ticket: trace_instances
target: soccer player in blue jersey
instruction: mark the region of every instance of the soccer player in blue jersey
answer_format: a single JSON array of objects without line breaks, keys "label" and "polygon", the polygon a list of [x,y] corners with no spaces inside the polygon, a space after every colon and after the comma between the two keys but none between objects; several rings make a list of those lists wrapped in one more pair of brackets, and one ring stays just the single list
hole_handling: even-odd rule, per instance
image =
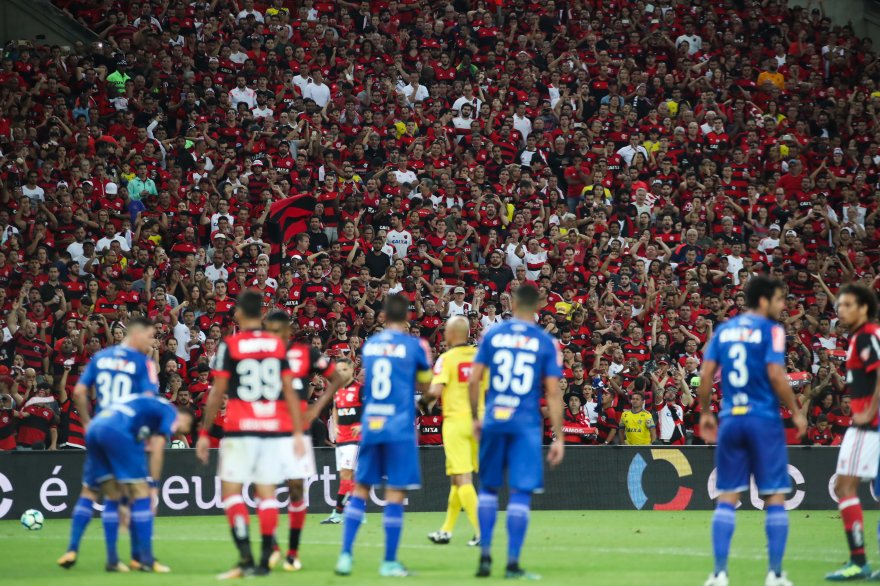
[{"label": "soccer player in blue jersey", "polygon": [[[508,553],[506,577],[514,579],[539,579],[537,575],[528,573],[520,567],[519,560],[529,521],[531,494],[543,490],[542,434],[543,422],[539,404],[542,395],[546,395],[550,421],[554,435],[547,461],[554,466],[563,461],[564,449],[562,429],[563,403],[559,382],[561,375],[561,358],[556,341],[534,322],[539,299],[537,289],[529,284],[516,288],[513,300],[513,319],[494,326],[484,334],[473,363],[469,381],[475,437],[479,438],[480,486],[478,513],[481,536],[481,554],[477,577],[488,577],[491,573],[491,547],[498,506],[498,494],[507,472],[510,495],[507,509]],[[477,417],[481,381],[488,368],[489,383],[485,400],[485,414],[482,421]]]},{"label": "soccer player in blue jersey", "polygon": [[[86,434],[86,463],[83,481],[86,486],[100,486],[105,509],[102,515],[107,553],[106,571],[111,572],[129,572],[129,567],[119,561],[117,546],[119,524],[118,507],[123,485],[127,487],[127,494],[132,498],[131,531],[137,535],[138,553],[142,571],[168,571],[167,567],[156,568],[153,563],[152,542],[153,518],[150,489],[147,477],[160,478],[164,454],[164,442],[174,433],[189,433],[193,422],[193,414],[182,408],[178,408],[166,400],[150,395],[130,395],[116,401],[95,417]],[[149,457],[149,471],[144,441],[150,438],[157,438]]]},{"label": "soccer player in blue jersey", "polygon": [[[96,353],[77,382],[73,392],[73,400],[84,427],[88,427],[90,420],[90,404],[94,404],[95,415],[119,401],[131,396],[145,394],[156,395],[159,383],[157,367],[147,355],[153,344],[155,332],[152,322],[143,318],[133,318],[128,324],[125,337],[122,343]],[[79,498],[73,510],[70,541],[66,552],[57,562],[61,567],[69,569],[76,563],[78,550],[85,531],[93,516],[93,507],[99,496],[99,487],[84,485]],[[84,478],[89,475],[87,459]]]},{"label": "soccer player in blue jersey", "polygon": [[407,490],[419,488],[421,480],[415,425],[415,394],[427,392],[432,376],[431,353],[425,341],[404,332],[409,315],[409,301],[399,294],[386,297],[384,308],[386,330],[369,337],[362,347],[362,368],[365,373],[364,388],[364,406],[358,467],[355,476],[355,488],[343,512],[343,544],[335,569],[338,575],[350,575],[352,568],[352,551],[357,532],[363,520],[371,486],[385,482],[384,530],[386,539],[384,560],[380,567],[380,576],[397,577],[407,576],[410,572],[396,559],[403,523],[403,501]]},{"label": "soccer player in blue jersey", "polygon": [[[769,565],[765,586],[788,586],[792,584],[781,570],[788,532],[788,519],[784,506],[785,496],[790,489],[786,443],[780,411],[780,402],[793,413],[793,422],[801,436],[806,431],[806,422],[798,407],[787,378],[785,362],[786,343],[784,327],[776,321],[784,307],[785,296],[783,283],[763,276],[750,278],[745,290],[747,312],[733,318],[719,326],[704,353],[699,390],[701,435],[708,444],[717,441],[716,458],[718,500],[712,523],[712,537],[716,567],[704,586],[728,586],[727,562],[735,524],[735,510],[742,492],[749,490],[751,474],[765,502]],[[710,400],[715,377],[720,372],[722,403],[718,424],[710,409]]]}]

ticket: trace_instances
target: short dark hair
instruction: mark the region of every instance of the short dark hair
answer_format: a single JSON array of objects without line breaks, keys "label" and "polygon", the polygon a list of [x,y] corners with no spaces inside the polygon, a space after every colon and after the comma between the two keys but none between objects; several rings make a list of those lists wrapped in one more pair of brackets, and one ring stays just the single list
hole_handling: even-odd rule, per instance
[{"label": "short dark hair", "polygon": [[142,328],[146,329],[154,326],[153,321],[145,317],[137,317],[130,319],[126,327],[129,331],[133,329]]},{"label": "short dark hair", "polygon": [[387,296],[384,305],[384,310],[386,317],[386,321],[390,323],[399,323],[408,321],[409,313],[409,300],[405,297],[399,294],[396,294]]},{"label": "short dark hair", "polygon": [[529,309],[533,309],[537,308],[539,297],[538,289],[533,285],[527,283],[519,286],[514,292],[514,299],[518,306]]},{"label": "short dark hair", "polygon": [[758,309],[761,299],[766,298],[769,302],[775,294],[777,290],[781,290],[785,287],[781,281],[763,275],[759,275],[750,279],[745,289],[745,299],[747,307],[751,309]]},{"label": "short dark hair", "polygon": [[243,317],[251,319],[260,318],[262,314],[263,295],[256,291],[247,290],[240,293],[236,303],[236,307],[241,313]]},{"label": "short dark hair", "polygon": [[274,322],[288,326],[290,325],[290,318],[287,313],[279,309],[269,312],[265,317],[265,322]]},{"label": "short dark hair", "polygon": [[874,292],[866,286],[858,283],[848,283],[839,289],[838,297],[845,294],[852,295],[855,299],[858,306],[867,306],[868,310],[868,319],[876,319],[878,312],[878,301]]}]

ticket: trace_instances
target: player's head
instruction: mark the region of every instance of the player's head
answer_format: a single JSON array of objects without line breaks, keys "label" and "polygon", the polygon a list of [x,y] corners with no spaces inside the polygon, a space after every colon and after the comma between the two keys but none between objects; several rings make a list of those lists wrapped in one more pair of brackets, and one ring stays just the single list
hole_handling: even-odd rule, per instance
[{"label": "player's head", "polygon": [[261,320],[262,310],[263,295],[255,291],[244,291],[239,294],[236,304],[235,311],[235,319],[241,325],[248,323],[253,324],[253,322]]},{"label": "player's head", "polygon": [[143,317],[137,317],[130,319],[127,325],[125,338],[126,344],[142,352],[146,353],[151,349],[154,342],[155,332],[155,328],[152,321]]},{"label": "player's head", "polygon": [[876,319],[878,310],[878,302],[875,293],[864,285],[852,283],[841,286],[838,295],[838,304],[837,311],[840,323],[846,328],[851,329],[859,327],[867,321]]},{"label": "player's head", "polygon": [[354,370],[354,364],[352,360],[348,358],[341,358],[335,361],[335,369],[339,374],[341,379],[348,385],[353,380]]},{"label": "player's head", "polygon": [[533,316],[538,306],[539,300],[539,293],[536,287],[530,284],[521,284],[514,292],[512,303],[514,311],[519,317],[524,317]]},{"label": "player's head", "polygon": [[458,315],[450,318],[445,325],[444,333],[447,344],[450,348],[454,346],[467,343],[470,333],[470,326],[468,320],[464,316]]},{"label": "player's head", "polygon": [[290,331],[290,319],[287,313],[281,310],[274,310],[267,314],[264,320],[264,326],[266,331],[286,341],[289,337]]},{"label": "player's head", "polygon": [[386,323],[391,324],[402,324],[408,321],[409,315],[409,300],[405,297],[398,294],[386,296],[384,306],[384,310]]},{"label": "player's head", "polygon": [[780,281],[766,276],[760,275],[750,279],[745,289],[745,297],[747,307],[759,314],[774,319],[778,319],[785,306],[784,284]]},{"label": "player's head", "polygon": [[177,412],[177,416],[174,427],[175,433],[187,435],[191,433],[192,431],[195,420],[195,414],[187,407],[178,407]]}]

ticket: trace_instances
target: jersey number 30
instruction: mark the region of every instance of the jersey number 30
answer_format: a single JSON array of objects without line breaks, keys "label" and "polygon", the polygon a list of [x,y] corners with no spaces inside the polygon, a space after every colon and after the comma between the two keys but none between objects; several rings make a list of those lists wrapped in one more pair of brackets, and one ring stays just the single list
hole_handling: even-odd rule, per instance
[{"label": "jersey number 30", "polygon": [[732,387],[739,388],[745,387],[748,383],[749,379],[749,374],[746,362],[747,358],[747,351],[743,343],[736,343],[730,346],[728,353],[731,363],[731,367],[727,375],[728,381]]},{"label": "jersey number 30", "polygon": [[527,394],[532,389],[534,381],[534,365],[536,361],[536,355],[526,352],[520,352],[515,354],[509,350],[499,350],[494,354],[493,363],[495,367],[491,382],[495,392],[505,392],[509,390],[516,394],[521,395]]},{"label": "jersey number 30", "polygon": [[98,399],[101,407],[106,408],[124,399],[130,395],[132,390],[132,383],[130,377],[123,375],[115,375],[105,371],[101,371],[96,377],[95,384],[98,394]]}]

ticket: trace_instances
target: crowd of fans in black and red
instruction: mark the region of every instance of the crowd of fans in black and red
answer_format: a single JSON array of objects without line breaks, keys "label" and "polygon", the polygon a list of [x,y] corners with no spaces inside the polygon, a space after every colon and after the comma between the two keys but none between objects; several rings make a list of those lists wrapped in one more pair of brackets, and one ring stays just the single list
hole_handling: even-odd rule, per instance
[{"label": "crowd of fans in black and red", "polygon": [[[381,302],[390,291],[412,298],[412,330],[443,352],[442,328],[448,315],[466,315],[474,335],[510,314],[510,288],[527,281],[539,285],[544,305],[539,321],[560,340],[565,362],[566,438],[573,443],[606,443],[632,391],[644,392],[646,408],[657,413],[659,440],[672,443],[698,442],[698,407],[692,398],[703,347],[715,324],[743,310],[742,284],[759,272],[787,281],[788,370],[811,423],[808,442],[834,445],[851,421],[841,369],[847,335],[835,325],[835,290],[846,281],[877,285],[880,187],[880,65],[870,42],[825,17],[822,1],[795,8],[780,0],[526,1],[330,0],[55,0],[56,5],[100,36],[100,42],[63,47],[19,42],[6,45],[0,66],[0,297],[3,333],[0,379],[0,449],[82,446],[82,430],[68,395],[91,354],[123,338],[127,318],[146,314],[160,325],[155,350],[163,394],[199,409],[211,384],[208,362],[232,325],[230,310],[239,291],[252,287],[264,292],[266,308],[289,311],[296,334],[334,357],[357,357],[362,340],[382,326]],[[284,245],[281,269],[270,262],[265,223],[270,203],[301,193],[318,199],[306,229]],[[440,443],[441,416],[436,410],[420,417],[423,443]]]}]

